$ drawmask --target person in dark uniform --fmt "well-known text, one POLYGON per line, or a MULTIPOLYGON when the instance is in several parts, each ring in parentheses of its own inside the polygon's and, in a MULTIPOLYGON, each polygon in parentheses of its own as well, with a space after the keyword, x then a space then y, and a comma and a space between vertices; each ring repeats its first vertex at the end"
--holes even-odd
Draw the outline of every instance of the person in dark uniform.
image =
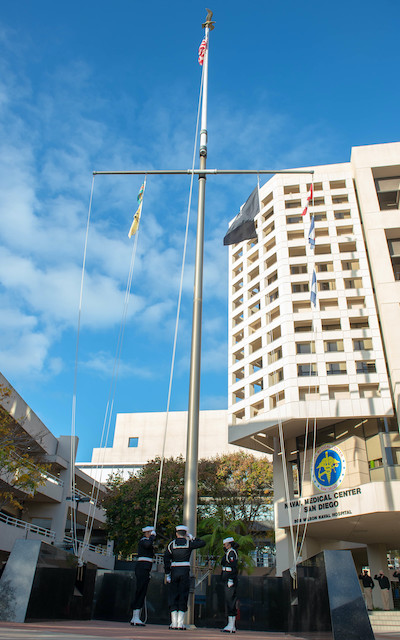
POLYGON ((362 581, 363 587, 367 608, 370 611, 374 610, 373 609, 372 594, 372 590, 375 586, 373 581, 367 570, 365 569, 362 574, 357 577, 362 581))
POLYGON ((390 610, 390 583, 388 578, 384 575, 383 570, 380 570, 378 574, 374 576, 374 579, 378 581, 381 591, 383 607, 384 610, 390 610))
POLYGON ((150 525, 142 528, 143 535, 138 544, 137 559, 135 568, 136 584, 136 591, 133 606, 133 615, 130 624, 134 626, 145 626, 140 617, 140 613, 144 603, 150 578, 154 554, 153 544, 156 537, 156 533, 150 525))
POLYGON ((176 528, 176 537, 168 545, 164 554, 164 561, 166 580, 169 585, 169 591, 168 596, 171 619, 170 629, 185 629, 184 622, 184 616, 186 611, 190 585, 190 559, 192 551, 205 546, 205 542, 192 536, 185 525, 178 525, 176 528))
POLYGON ((393 572, 393 577, 398 579, 398 587, 400 587, 400 571, 397 571, 397 570, 393 572))
POLYGON ((228 624, 220 631, 228 633, 236 633, 235 621, 237 613, 237 593, 238 571, 238 555, 237 550, 239 546, 235 541, 233 537, 228 537, 223 540, 223 543, 225 553, 221 560, 222 570, 221 574, 224 587, 225 602, 228 616, 228 624))

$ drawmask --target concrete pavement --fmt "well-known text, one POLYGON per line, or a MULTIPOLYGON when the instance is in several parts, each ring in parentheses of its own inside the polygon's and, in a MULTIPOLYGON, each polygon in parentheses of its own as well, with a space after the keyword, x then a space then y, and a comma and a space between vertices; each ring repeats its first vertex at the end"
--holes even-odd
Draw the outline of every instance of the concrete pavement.
MULTIPOLYGON (((0 622, 0 640, 102 640, 106 639, 112 640, 222 640, 223 637, 231 637, 226 634, 222 636, 219 629, 195 629, 183 631, 173 631, 162 625, 148 625, 144 627, 132 627, 126 623, 91 620, 89 621, 47 621, 21 624, 15 623, 0 622)), ((245 631, 239 630, 235 637, 239 636, 241 640, 304 640, 330 640, 331 634, 320 633, 305 635, 288 634, 277 632, 245 631)), ((377 640, 400 640, 400 635, 392 633, 374 635, 377 640)))

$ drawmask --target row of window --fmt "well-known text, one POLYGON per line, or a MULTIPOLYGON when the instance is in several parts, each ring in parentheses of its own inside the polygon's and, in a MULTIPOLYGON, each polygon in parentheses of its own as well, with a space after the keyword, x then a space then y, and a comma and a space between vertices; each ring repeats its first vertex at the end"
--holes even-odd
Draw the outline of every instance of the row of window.
MULTIPOLYGON (((271 248, 266 241, 268 237, 275 229, 275 225, 274 221, 270 222, 266 227, 260 228, 259 221, 255 220, 256 228, 259 232, 259 237, 249 240, 244 246, 241 242, 239 248, 232 255, 232 262, 235 262, 244 256, 244 247, 246 251, 247 258, 253 262, 258 258, 258 251, 251 252, 253 248, 258 246, 258 240, 261 239, 266 252, 271 248)), ((288 225, 301 223, 304 227, 304 218, 300 213, 296 214, 294 213, 286 217, 286 222, 288 225)), ((333 212, 334 219, 337 220, 351 219, 351 210, 338 210, 333 212)), ((352 225, 344 227, 340 225, 336 227, 336 235, 347 235, 353 233, 353 229, 352 225)), ((329 217, 326 211, 313 213, 315 222, 327 221, 329 217)), ((304 230, 297 230, 292 232, 288 231, 288 239, 292 239, 304 237, 304 230), (297 235, 292 236, 293 233, 297 235)), ((263 214, 261 221, 263 225, 274 213, 274 209, 272 208, 263 214)), ((329 235, 328 228, 320 228, 316 227, 316 236, 321 235, 329 235)), ((275 242, 275 238, 271 238, 271 241, 275 242)))
MULTIPOLYGON (((316 363, 297 364, 297 377, 310 377, 317 376, 318 371, 316 363)), ((343 375, 347 374, 347 362, 332 362, 326 364, 326 375, 343 375)), ((376 365, 374 360, 366 360, 364 361, 356 361, 356 374, 367 374, 376 373, 376 365)), ((284 380, 284 376, 283 367, 268 375, 268 388, 277 384, 284 380)), ((253 395, 263 390, 263 379, 261 378, 248 384, 250 395, 253 395)), ((245 397, 245 388, 243 387, 234 391, 232 395, 234 403, 242 401, 245 397)))
MULTIPOLYGON (((289 257, 296 257, 300 255, 306 255, 306 242, 303 232, 293 232, 290 237, 288 236, 288 240, 302 240, 301 244, 294 246, 288 246, 289 257)), ((356 250, 356 242, 353 240, 347 240, 344 242, 339 242, 339 253, 354 253, 356 250)), ((316 255, 326 253, 331 256, 331 244, 316 244, 315 251, 316 255)), ((264 269, 267 270, 277 262, 276 254, 268 256, 264 264, 264 269)), ((259 252, 257 249, 247 260, 247 265, 250 270, 252 266, 259 258, 259 252)), ((264 253, 270 252, 276 245, 275 237, 270 242, 264 246, 264 253)), ((237 277, 243 270, 243 262, 237 265, 233 271, 233 278, 237 277)), ((254 269, 247 274, 250 280, 259 275, 259 264, 254 269)), ((316 233, 316 237, 321 236, 329 236, 328 229, 321 229, 316 233)), ((347 227, 342 227, 347 233, 337 235, 351 235, 347 227)))
MULTIPOLYGON (((321 327, 322 331, 337 331, 342 329, 341 323, 341 319, 335 318, 330 318, 321 320, 321 327)), ((366 317, 349 318, 349 323, 350 329, 364 329, 369 327, 369 319, 366 317)), ((294 333, 311 333, 313 330, 312 321, 302 321, 300 322, 294 322, 294 333)), ((280 326, 267 333, 267 345, 281 336, 280 326)), ((250 354, 262 348, 262 337, 260 336, 249 344, 249 352, 250 354)), ((233 353, 233 361, 234 363, 244 358, 244 346, 239 350, 233 353)), ((242 330, 233 336, 234 345, 244 339, 243 331, 242 330)))
MULTIPOLYGON (((337 298, 321 298, 319 301, 319 307, 321 311, 325 311, 339 309, 339 302, 337 298)), ((365 308, 365 296, 355 296, 346 299, 347 308, 353 310, 365 308)), ((311 304, 309 300, 302 300, 292 302, 292 309, 294 314, 302 313, 311 311, 311 304)), ((280 308, 277 306, 265 313, 267 325, 280 316, 280 308)), ((261 301, 257 300, 248 307, 248 316, 249 318, 261 310, 261 301)), ((236 327, 245 319, 245 311, 243 308, 232 320, 232 326, 236 327)), ((257 319, 253 332, 250 328, 249 333, 252 333, 261 326, 260 319, 257 319)), ((243 305, 243 296, 241 302, 233 306, 233 312, 243 305)), ((272 301, 267 296, 266 303, 268 306, 272 301)))
MULTIPOLYGON (((306 262, 301 264, 290 264, 290 271, 291 275, 299 275, 309 273, 310 270, 306 262)), ((350 260, 342 260, 341 263, 342 270, 347 271, 357 271, 360 267, 359 259, 352 259, 350 260)), ((334 272, 334 268, 333 261, 325 261, 315 263, 315 268, 318 273, 334 272)), ((265 278, 265 287, 269 286, 278 279, 278 272, 275 270, 265 278)), ((261 274, 258 266, 247 274, 247 282, 249 283, 261 274)), ((233 285, 233 292, 235 293, 244 287, 244 279, 241 279, 233 285)), ((243 271, 243 265, 240 265, 235 271, 233 275, 235 277, 243 271)), ((276 263, 272 263, 271 266, 276 263)))
MULTIPOLYGON (((351 210, 338 210, 333 212, 333 216, 334 220, 342 220, 351 218, 351 210)), ((304 224, 304 217, 300 214, 293 214, 286 217, 286 222, 288 225, 301 223, 304 224)), ((313 212, 315 222, 326 221, 330 217, 328 212, 325 211, 321 212, 313 212)))
MULTIPOLYGON (((324 352, 329 353, 344 352, 344 340, 324 340, 324 352)), ((358 339, 353 339, 353 351, 371 351, 373 348, 372 338, 362 338, 358 339)), ((315 341, 308 341, 304 342, 296 342, 296 354, 301 355, 315 353, 315 341)), ((282 348, 281 346, 267 353, 267 364, 270 365, 282 358, 282 348)), ((250 363, 250 374, 263 367, 261 356, 252 363, 250 363), (256 363, 256 368, 253 367, 254 363, 256 363)), ((238 376, 238 370, 233 375, 238 376)), ((258 340, 257 345, 261 343, 258 340)), ((240 372, 244 372, 241 368, 240 372)), ((240 377, 244 376, 240 373, 240 377)))
MULTIPOLYGON (((250 418, 254 417, 263 412, 267 409, 272 410, 285 402, 285 391, 281 390, 268 398, 264 398, 250 404, 248 408, 250 418)), ((330 400, 354 399, 354 391, 350 392, 348 385, 328 385, 328 396, 330 400)), ((360 399, 365 398, 379 398, 381 395, 379 384, 375 383, 358 384, 358 396, 360 399)), ((298 399, 305 402, 316 401, 321 399, 319 387, 308 387, 299 387, 298 392, 298 399)), ((232 423, 245 418, 245 407, 233 413, 232 418, 232 423)))
MULTIPOLYGON (((343 362, 338 362, 326 363, 326 371, 327 375, 340 375, 347 374, 347 364, 344 360, 343 362)), ((316 363, 297 364, 298 377, 309 376, 316 376, 318 373, 316 363)), ((369 360, 367 361, 356 361, 356 372, 361 374, 376 373, 376 366, 375 361, 369 360)))
MULTIPOLYGON (((353 277, 351 278, 344 278, 344 285, 345 289, 363 289, 363 281, 361 277, 353 277)), ((328 280, 317 280, 317 286, 319 291, 336 290, 336 277, 328 280)), ((292 282, 291 287, 292 293, 309 292, 309 282, 292 282)), ((261 289, 261 281, 252 285, 247 291, 247 299, 250 299, 260 293, 261 289)), ((266 296, 267 304, 269 304, 279 297, 279 290, 276 288, 266 296)), ((277 280, 277 273, 275 272, 265 280, 265 288, 267 288, 274 284, 277 280)), ((237 293, 243 286, 243 280, 238 281, 240 282, 234 284, 232 288, 234 293, 237 293)), ((244 298, 236 305, 237 307, 244 302, 244 298)), ((255 276, 253 275, 248 277, 251 281, 255 276)), ((236 298, 235 305, 238 301, 236 298)))

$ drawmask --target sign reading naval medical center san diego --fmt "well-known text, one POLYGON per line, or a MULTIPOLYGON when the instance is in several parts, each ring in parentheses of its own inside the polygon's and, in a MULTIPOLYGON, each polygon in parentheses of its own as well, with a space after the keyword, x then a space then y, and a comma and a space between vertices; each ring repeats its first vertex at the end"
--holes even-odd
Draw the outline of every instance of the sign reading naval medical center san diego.
POLYGON ((314 459, 311 465, 310 471, 313 484, 321 491, 335 490, 342 482, 344 478, 346 469, 346 460, 341 450, 335 446, 324 445, 316 450, 314 459))
POLYGON ((289 520, 294 524, 299 524, 354 515, 359 512, 361 507, 362 491, 361 487, 356 487, 344 489, 339 489, 345 477, 346 471, 346 460, 342 451, 337 446, 325 445, 318 448, 315 453, 314 459, 310 466, 311 481, 318 491, 315 495, 301 497, 285 502, 278 503, 278 520, 279 526, 284 527, 290 525, 289 520))

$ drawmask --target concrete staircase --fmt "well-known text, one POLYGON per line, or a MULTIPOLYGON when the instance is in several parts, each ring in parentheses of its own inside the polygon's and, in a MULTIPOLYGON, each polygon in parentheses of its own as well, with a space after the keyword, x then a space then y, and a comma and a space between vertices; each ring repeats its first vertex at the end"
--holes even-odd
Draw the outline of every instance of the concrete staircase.
POLYGON ((400 611, 374 611, 369 613, 370 621, 374 633, 398 633, 400 636, 400 611))

